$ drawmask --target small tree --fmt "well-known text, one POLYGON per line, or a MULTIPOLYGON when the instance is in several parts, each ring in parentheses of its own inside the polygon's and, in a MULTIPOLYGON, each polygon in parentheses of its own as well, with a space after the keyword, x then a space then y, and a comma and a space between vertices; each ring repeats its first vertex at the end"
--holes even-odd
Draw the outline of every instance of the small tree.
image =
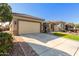
POLYGON ((0 3, 0 21, 2 22, 6 22, 7 21, 11 22, 12 18, 13 18, 12 15, 12 8, 6 3, 0 3))
MULTIPOLYGON (((13 39, 11 34, 5 33, 1 31, 0 34, 0 53, 3 53, 1 54, 0 55, 7 55, 4 53, 10 53, 8 52, 12 49, 13 45, 12 41, 13 39)), ((10 6, 6 3, 0 3, 0 22, 11 22, 12 18, 13 18, 12 15, 12 10, 10 6)))

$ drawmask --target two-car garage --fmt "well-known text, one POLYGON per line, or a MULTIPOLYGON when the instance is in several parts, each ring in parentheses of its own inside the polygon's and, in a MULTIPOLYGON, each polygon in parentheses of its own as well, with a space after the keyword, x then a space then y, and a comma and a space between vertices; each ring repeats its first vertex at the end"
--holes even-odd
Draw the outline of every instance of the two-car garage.
POLYGON ((42 29, 42 24, 44 20, 45 19, 41 19, 33 16, 22 14, 17 13, 13 13, 13 19, 11 25, 10 30, 14 35, 18 35, 30 33, 40 33, 42 29))
POLYGON ((19 34, 23 34, 30 33, 40 33, 40 25, 41 27, 40 23, 36 22, 32 22, 24 21, 19 21, 19 34))

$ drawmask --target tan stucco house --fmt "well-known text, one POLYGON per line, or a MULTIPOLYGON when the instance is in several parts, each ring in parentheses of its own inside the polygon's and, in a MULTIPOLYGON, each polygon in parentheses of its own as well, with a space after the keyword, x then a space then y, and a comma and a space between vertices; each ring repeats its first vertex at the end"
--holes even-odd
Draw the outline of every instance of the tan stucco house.
POLYGON ((61 21, 46 21, 48 22, 44 22, 44 26, 45 25, 44 27, 45 29, 44 28, 45 32, 52 32, 63 31, 65 28, 65 22, 61 21))
POLYGON ((15 35, 18 35, 30 33, 35 33, 48 32, 56 32, 66 30, 67 27, 69 30, 70 26, 65 22, 61 21, 47 21, 47 22, 43 20, 45 19, 43 19, 29 15, 18 13, 13 13, 13 19, 10 26, 10 32, 15 35), (68 25, 68 27, 65 26, 68 25))
POLYGON ((61 21, 50 21, 48 22, 47 22, 49 30, 48 28, 49 33, 50 32, 60 32, 65 31, 63 32, 69 31, 73 31, 75 27, 73 23, 68 23, 61 21))
POLYGON ((29 15, 17 13, 13 13, 13 19, 10 26, 10 30, 12 34, 17 35, 25 34, 30 33, 38 33, 42 32, 43 28, 42 24, 43 24, 44 19, 43 19, 29 15))

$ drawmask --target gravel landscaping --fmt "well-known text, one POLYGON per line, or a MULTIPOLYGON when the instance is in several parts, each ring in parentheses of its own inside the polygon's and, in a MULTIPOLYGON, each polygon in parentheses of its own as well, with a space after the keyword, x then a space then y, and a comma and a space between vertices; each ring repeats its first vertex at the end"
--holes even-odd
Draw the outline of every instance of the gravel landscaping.
POLYGON ((38 55, 28 44, 23 42, 23 39, 19 38, 20 37, 15 37, 14 44, 12 51, 10 51, 10 55, 8 56, 37 56, 38 55))

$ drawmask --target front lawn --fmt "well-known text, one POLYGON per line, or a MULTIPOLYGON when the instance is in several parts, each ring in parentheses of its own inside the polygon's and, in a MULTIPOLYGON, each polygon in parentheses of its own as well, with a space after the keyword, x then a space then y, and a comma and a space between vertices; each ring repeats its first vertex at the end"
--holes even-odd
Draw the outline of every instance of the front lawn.
POLYGON ((54 35, 62 37, 67 38, 74 40, 79 41, 79 35, 69 34, 67 34, 63 32, 54 32, 53 35, 54 35))

